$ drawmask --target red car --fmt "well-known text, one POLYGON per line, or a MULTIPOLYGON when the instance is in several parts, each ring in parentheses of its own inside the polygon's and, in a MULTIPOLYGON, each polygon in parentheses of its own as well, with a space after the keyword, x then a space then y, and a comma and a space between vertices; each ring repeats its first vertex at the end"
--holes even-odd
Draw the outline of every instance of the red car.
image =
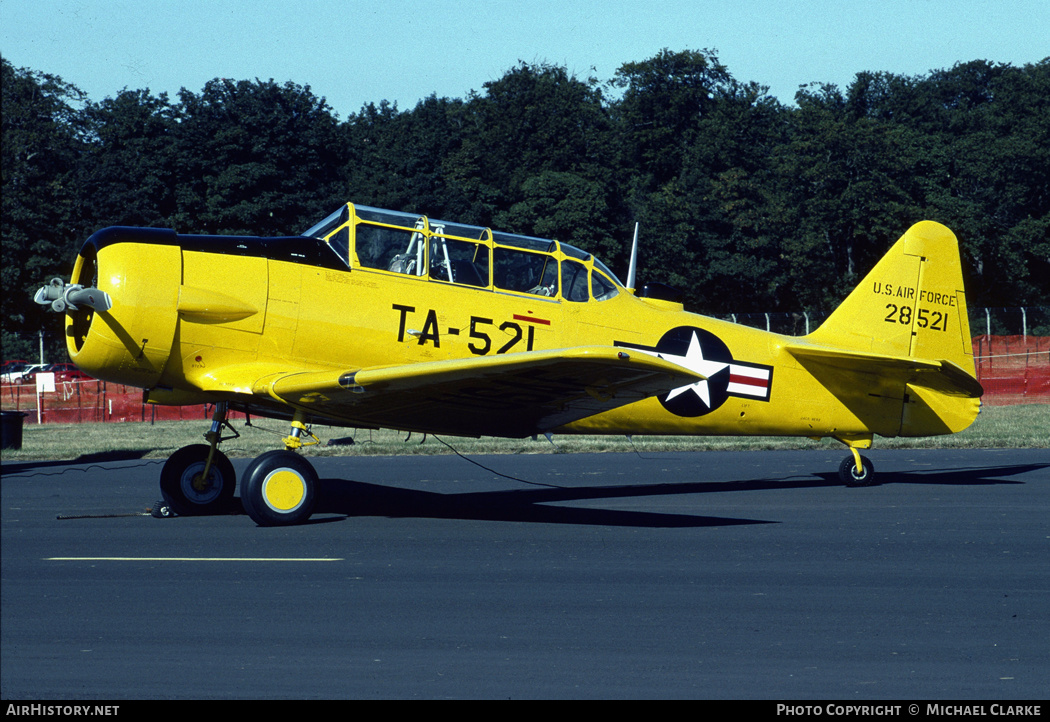
POLYGON ((75 364, 67 362, 52 364, 53 368, 47 369, 56 373, 56 382, 65 381, 94 380, 94 378, 80 370, 75 364))

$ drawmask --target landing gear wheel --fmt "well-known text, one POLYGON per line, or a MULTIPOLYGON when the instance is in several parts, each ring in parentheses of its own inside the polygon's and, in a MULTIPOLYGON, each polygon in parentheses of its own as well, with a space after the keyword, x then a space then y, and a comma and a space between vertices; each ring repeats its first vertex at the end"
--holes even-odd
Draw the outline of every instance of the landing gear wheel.
POLYGON ((210 445, 198 444, 184 447, 171 455, 162 470, 160 484, 162 494, 166 503, 176 515, 185 516, 214 514, 225 511, 233 497, 236 484, 236 475, 230 460, 221 452, 216 449, 208 478, 202 478, 210 449, 210 445))
POLYGON ((313 510, 318 482, 318 476, 310 463, 294 452, 286 450, 278 450, 265 453, 255 459, 246 469, 242 478, 240 495, 243 507, 252 520, 261 526, 278 526, 298 524, 309 518, 313 510))
POLYGON ((861 457, 863 472, 858 474, 854 457, 850 456, 844 459, 840 465, 839 470, 839 476, 845 485, 852 487, 859 487, 871 485, 874 480, 875 470, 870 460, 866 457, 861 457))

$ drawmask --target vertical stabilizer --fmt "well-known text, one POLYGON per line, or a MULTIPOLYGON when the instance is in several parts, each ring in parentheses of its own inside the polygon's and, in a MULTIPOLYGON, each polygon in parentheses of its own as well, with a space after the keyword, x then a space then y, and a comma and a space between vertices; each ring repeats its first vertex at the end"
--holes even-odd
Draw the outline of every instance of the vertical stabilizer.
POLYGON ((972 376, 975 372, 958 243, 953 231, 934 221, 922 221, 910 227, 821 327, 805 339, 813 342, 864 352, 951 362, 972 376))

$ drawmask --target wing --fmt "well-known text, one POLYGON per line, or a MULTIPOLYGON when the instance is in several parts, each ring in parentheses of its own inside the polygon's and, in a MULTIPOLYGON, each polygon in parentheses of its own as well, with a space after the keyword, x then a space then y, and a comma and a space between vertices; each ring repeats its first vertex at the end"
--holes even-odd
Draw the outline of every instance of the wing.
POLYGON ((611 347, 578 347, 551 351, 539 351, 363 369, 355 371, 314 371, 274 374, 258 379, 252 386, 253 395, 264 396, 307 411, 312 417, 345 424, 472 436, 524 437, 704 379, 694 372, 648 354, 629 354, 611 347))

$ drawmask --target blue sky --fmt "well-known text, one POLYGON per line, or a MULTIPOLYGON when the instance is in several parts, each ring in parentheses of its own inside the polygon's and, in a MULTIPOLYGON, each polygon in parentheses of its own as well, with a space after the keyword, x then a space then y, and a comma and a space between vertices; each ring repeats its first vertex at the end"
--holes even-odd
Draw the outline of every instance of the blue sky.
POLYGON ((520 60, 562 65, 577 76, 610 80, 621 63, 648 59, 661 50, 713 49, 738 81, 758 81, 783 102, 790 103, 800 83, 831 82, 845 88, 857 73, 866 70, 918 75, 978 58, 1022 66, 1050 56, 1050 0, 481 0, 109 0, 0 0, 0 53, 14 65, 58 75, 99 101, 127 87, 169 93, 173 99, 182 86, 197 93, 212 77, 290 81, 309 86, 344 119, 369 102, 388 100, 407 110, 429 94, 461 98, 500 77, 520 60))

